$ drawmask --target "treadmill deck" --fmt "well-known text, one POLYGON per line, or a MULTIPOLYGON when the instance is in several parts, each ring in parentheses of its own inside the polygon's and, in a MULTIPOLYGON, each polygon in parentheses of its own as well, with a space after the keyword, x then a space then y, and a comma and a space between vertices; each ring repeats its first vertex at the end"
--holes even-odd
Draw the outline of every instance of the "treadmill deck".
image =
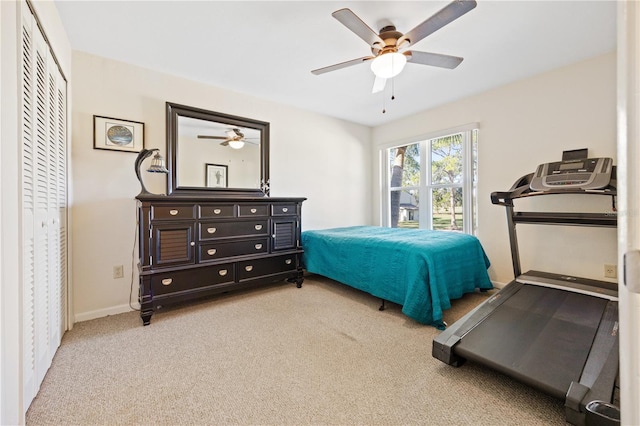
POLYGON ((482 363, 558 398, 564 398, 571 383, 579 380, 608 301, 598 297, 529 284, 525 284, 512 296, 505 301, 456 345, 456 354, 464 358, 482 363))
POLYGON ((450 365, 460 366, 466 359, 481 363, 557 398, 580 402, 590 392, 589 396, 598 395, 600 399, 607 400, 617 375, 618 309, 616 284, 612 283, 537 271, 529 271, 510 283, 449 327, 434 339, 432 355, 450 365))

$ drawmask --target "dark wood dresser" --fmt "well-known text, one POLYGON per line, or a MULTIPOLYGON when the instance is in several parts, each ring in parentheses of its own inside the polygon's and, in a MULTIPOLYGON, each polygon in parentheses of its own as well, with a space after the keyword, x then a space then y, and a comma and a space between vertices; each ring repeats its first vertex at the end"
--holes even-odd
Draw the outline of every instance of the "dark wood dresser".
POLYGON ((299 288, 304 280, 301 259, 303 251, 300 243, 302 198, 246 197, 213 199, 194 196, 139 196, 139 273, 140 277, 139 299, 143 324, 148 325, 154 312, 165 306, 232 290, 284 280, 295 282, 299 288))

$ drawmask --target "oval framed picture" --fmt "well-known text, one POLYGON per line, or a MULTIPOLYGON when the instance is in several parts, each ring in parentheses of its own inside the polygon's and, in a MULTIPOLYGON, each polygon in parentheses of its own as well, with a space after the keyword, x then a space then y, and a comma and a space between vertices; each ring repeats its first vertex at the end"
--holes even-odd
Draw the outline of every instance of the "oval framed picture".
POLYGON ((93 115, 94 135, 94 149, 100 149, 120 151, 139 153, 144 147, 144 123, 140 122, 93 115))

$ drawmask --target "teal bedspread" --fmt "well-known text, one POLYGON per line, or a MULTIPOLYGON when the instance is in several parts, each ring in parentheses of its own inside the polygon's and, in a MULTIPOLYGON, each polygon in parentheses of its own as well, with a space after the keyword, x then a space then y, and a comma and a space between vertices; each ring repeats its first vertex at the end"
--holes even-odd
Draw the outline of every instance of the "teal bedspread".
POLYGON ((476 289, 489 289, 493 288, 487 272, 490 263, 478 239, 471 235, 455 232, 364 226, 303 231, 302 235, 303 263, 308 272, 321 275, 369 293, 374 296, 402 305, 402 313, 421 323, 444 329, 443 310, 451 307, 450 301, 476 289))

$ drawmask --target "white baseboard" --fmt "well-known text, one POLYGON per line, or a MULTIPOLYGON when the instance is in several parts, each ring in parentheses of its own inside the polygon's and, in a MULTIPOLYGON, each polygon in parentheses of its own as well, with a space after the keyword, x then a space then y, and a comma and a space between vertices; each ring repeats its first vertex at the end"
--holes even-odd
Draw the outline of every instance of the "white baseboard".
POLYGON ((492 281, 493 286, 498 289, 501 289, 503 288, 508 284, 500 282, 492 281))
MULTIPOLYGON (((75 314, 74 319, 74 323, 81 322, 104 317, 111 315, 115 315, 132 311, 131 307, 127 304, 128 305, 120 305, 98 310, 75 314)), ((136 302, 133 307, 138 307, 136 302)))

